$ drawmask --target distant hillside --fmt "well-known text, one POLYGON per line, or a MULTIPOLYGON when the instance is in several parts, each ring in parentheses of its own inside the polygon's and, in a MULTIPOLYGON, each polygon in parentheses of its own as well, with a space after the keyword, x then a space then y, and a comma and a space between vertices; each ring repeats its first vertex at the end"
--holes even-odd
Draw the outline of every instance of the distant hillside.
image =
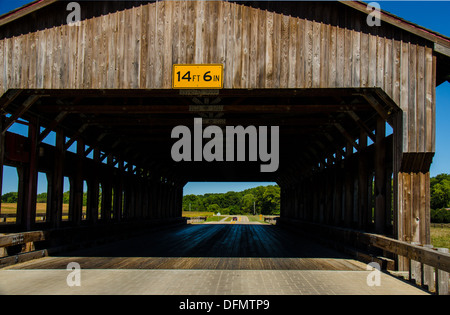
POLYGON ((280 213, 280 187, 271 185, 269 186, 260 186, 239 192, 230 191, 226 193, 195 195, 186 195, 183 199, 183 211, 205 211, 226 214, 243 214, 252 213, 269 215, 280 213))

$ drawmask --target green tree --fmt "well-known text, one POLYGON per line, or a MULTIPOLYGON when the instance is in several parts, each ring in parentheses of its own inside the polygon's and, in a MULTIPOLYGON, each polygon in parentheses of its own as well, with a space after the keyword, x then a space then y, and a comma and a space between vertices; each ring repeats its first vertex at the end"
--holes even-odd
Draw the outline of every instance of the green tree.
POLYGON ((242 210, 246 213, 253 213, 254 207, 254 203, 256 203, 256 199, 254 195, 252 194, 247 194, 245 195, 244 195, 241 202, 242 208, 242 210))
POLYGON ((440 174, 430 180, 430 205, 432 209, 450 208, 450 175, 446 174, 440 174))
POLYGON ((280 211, 280 188, 277 186, 267 186, 265 190, 263 195, 262 206, 262 214, 270 215, 271 214, 278 214, 280 211))
POLYGON ((207 211, 210 212, 216 213, 220 211, 220 209, 219 205, 215 204, 211 204, 207 206, 207 211))
POLYGON ((10 192, 5 194, 1 197, 1 201, 4 203, 17 203, 18 199, 18 193, 16 192, 10 192))

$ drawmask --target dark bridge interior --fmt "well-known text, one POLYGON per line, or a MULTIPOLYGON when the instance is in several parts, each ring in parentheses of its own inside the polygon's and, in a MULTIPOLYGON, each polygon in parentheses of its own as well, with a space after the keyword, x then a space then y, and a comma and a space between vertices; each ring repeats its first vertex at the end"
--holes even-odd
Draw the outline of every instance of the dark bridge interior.
MULTIPOLYGON (((88 154, 96 147, 102 152, 101 160, 109 156, 115 165, 119 160, 146 171, 153 177, 163 177, 182 186, 189 181, 275 181, 280 184, 287 183, 292 176, 302 176, 322 167, 335 164, 339 157, 344 155, 349 143, 356 147, 361 145, 353 140, 359 138, 361 126, 375 142, 374 133, 378 114, 371 103, 379 106, 380 112, 393 113, 397 108, 380 90, 338 89, 306 89, 248 90, 241 89, 216 91, 150 90, 146 91, 82 90, 31 90, 19 91, 15 100, 5 109, 12 114, 20 111, 31 94, 39 97, 22 117, 26 120, 38 119, 40 125, 51 131, 57 126, 66 138, 66 147, 82 139, 88 154), (175 163, 171 157, 171 148, 177 139, 171 139, 172 128, 179 125, 189 126, 193 134, 194 118, 203 118, 203 128, 209 125, 226 126, 280 126, 280 167, 276 173, 260 173, 261 162, 203 162, 175 163)), ((2 103, 9 101, 6 95, 2 103)))

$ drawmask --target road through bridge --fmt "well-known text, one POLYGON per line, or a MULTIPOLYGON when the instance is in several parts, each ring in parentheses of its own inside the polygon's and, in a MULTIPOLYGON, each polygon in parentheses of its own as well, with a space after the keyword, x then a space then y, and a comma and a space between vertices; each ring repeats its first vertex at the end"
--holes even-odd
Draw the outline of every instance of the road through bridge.
POLYGON ((136 237, 89 248, 67 252, 11 266, 0 270, 0 294, 116 294, 233 295, 276 295, 280 294, 295 295, 328 294, 397 294, 427 294, 426 292, 386 273, 381 273, 379 286, 373 286, 369 280, 374 269, 368 269, 367 265, 347 255, 326 247, 292 231, 271 225, 242 223, 229 224, 196 224, 175 226, 136 237), (72 262, 80 265, 81 287, 69 287, 66 280, 72 271, 66 269, 72 262))

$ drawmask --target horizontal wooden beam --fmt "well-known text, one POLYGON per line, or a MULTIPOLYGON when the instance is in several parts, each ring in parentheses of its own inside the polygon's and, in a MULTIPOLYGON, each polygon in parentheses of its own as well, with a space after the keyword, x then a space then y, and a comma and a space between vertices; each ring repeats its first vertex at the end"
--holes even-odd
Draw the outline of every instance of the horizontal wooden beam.
POLYGON ((346 112, 349 110, 357 111, 358 110, 367 110, 371 107, 367 104, 354 104, 347 106, 332 104, 316 104, 274 105, 257 105, 253 104, 249 105, 245 104, 239 105, 63 105, 46 105, 35 106, 37 111, 45 113, 51 113, 63 111, 76 114, 144 114, 154 114, 183 113, 187 114, 195 112, 216 112, 239 113, 317 113, 340 112, 346 112))

